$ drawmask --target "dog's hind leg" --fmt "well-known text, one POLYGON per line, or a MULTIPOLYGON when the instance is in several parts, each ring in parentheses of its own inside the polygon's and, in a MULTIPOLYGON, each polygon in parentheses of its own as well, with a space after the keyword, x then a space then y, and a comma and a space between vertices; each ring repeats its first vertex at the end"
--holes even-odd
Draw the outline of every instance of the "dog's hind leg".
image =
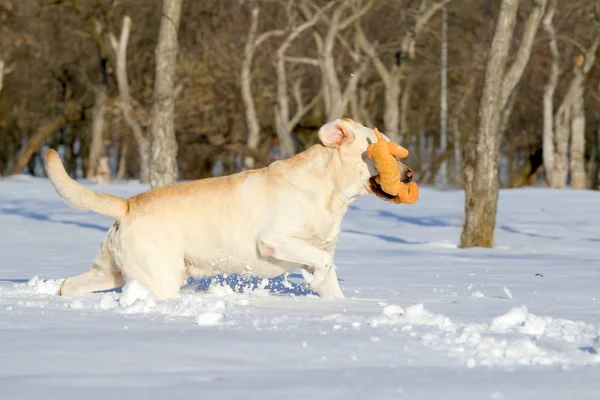
POLYGON ((131 234, 120 237, 121 242, 119 247, 128 251, 115 250, 116 262, 126 281, 135 280, 151 289, 156 300, 163 300, 177 296, 189 273, 185 266, 184 252, 162 239, 161 235, 157 235, 152 232, 148 232, 144 235, 140 234, 131 234))
POLYGON ((116 288, 124 285, 124 281, 120 272, 117 268, 114 260, 107 247, 106 238, 101 246, 100 251, 94 262, 94 264, 90 270, 83 274, 74 277, 68 278, 61 284, 60 295, 77 295, 116 288))

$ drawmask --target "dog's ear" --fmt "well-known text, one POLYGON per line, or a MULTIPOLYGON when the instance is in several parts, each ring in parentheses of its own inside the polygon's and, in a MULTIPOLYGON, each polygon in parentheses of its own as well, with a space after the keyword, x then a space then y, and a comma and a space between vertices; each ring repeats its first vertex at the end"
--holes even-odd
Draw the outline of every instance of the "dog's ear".
POLYGON ((321 127, 318 133, 318 137, 325 146, 334 148, 338 148, 345 144, 350 143, 354 140, 354 134, 349 124, 341 119, 337 119, 326 124, 321 127))

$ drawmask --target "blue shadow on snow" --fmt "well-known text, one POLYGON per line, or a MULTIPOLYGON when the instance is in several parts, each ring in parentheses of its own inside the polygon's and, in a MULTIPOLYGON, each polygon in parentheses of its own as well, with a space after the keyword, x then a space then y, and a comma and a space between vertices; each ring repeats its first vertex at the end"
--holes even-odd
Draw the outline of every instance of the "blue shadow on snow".
POLYGON ((400 215, 387 211, 378 211, 378 215, 385 218, 391 218, 395 219, 400 222, 421 226, 428 227, 451 227, 455 225, 453 225, 441 219, 433 217, 425 217, 421 218, 405 216, 400 215))
POLYGON ((543 235, 532 233, 523 232, 509 226, 505 225, 500 225, 498 229, 511 233, 523 235, 531 237, 540 238, 544 239, 557 240, 562 239, 559 237, 553 236, 543 235))
MULTIPOLYGON (((197 279, 192 278, 188 280, 187 284, 196 286, 195 292, 207 292, 212 284, 217 284, 228 287, 235 293, 243 293, 247 291, 253 291, 262 286, 263 278, 246 275, 230 274, 232 275, 218 275, 213 277, 209 277, 197 279)), ((297 278, 301 278, 301 274, 290 274, 286 277, 284 275, 269 279, 263 289, 271 293, 275 294, 291 296, 301 296, 318 295, 313 291, 303 283, 294 282, 287 279, 288 277, 297 278)))
POLYGON ((21 209, 11 208, 4 208, 0 210, 0 213, 8 215, 12 215, 21 216, 21 217, 45 222, 58 223, 68 225, 74 225, 82 228, 98 230, 103 232, 107 231, 109 227, 96 224, 76 221, 58 220, 50 219, 48 215, 43 214, 30 211, 26 211, 21 209))
POLYGON ((346 233, 351 233, 360 235, 374 237, 379 239, 390 243, 409 244, 413 245, 418 244, 423 244, 427 242, 410 241, 394 236, 388 235, 369 233, 360 231, 352 230, 342 230, 346 233))

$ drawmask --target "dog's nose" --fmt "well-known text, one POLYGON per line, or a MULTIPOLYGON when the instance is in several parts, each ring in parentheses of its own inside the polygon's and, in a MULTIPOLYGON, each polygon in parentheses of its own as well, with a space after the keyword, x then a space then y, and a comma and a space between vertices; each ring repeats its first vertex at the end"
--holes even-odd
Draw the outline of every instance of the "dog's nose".
POLYGON ((408 170, 405 174, 405 176, 403 180, 404 183, 408 183, 412 182, 414 175, 412 171, 410 170, 408 170))

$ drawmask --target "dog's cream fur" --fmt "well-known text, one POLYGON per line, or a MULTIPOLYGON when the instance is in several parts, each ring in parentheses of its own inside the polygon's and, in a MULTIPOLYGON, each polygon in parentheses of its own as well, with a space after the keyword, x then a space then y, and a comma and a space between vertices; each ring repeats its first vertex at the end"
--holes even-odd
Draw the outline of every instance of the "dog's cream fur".
MULTIPOLYGON (((66 279, 61 286, 61 295, 75 295, 122 286, 126 281, 136 280, 150 287, 157 299, 165 299, 176 296, 189 276, 200 277, 236 273, 267 277, 274 277, 301 267, 310 287, 322 296, 343 297, 337 278, 333 258, 342 219, 350 203, 371 191, 369 179, 379 174, 366 154, 368 143, 377 141, 373 130, 348 119, 339 119, 323 126, 319 131, 320 143, 290 159, 274 162, 269 167, 218 178, 213 178, 155 188, 126 200, 112 195, 97 193, 77 183, 67 175, 57 153, 52 149, 45 155, 48 174, 57 192, 73 207, 92 211, 115 218, 116 222, 108 231, 92 268, 84 274, 66 279)), ((402 165, 404 181, 409 169, 402 165)))

